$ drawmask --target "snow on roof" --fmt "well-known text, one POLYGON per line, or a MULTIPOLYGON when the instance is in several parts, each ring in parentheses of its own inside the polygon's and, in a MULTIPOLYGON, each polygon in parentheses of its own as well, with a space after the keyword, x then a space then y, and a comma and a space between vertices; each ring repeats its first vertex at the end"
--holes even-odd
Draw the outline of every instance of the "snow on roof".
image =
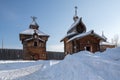
MULTIPOLYGON (((29 41, 34 39, 32 36, 31 38, 25 39, 25 41, 29 41)), ((44 42, 46 41, 40 38, 37 39, 44 42)))
POLYGON ((68 30, 68 32, 73 28, 79 23, 81 18, 78 18, 77 21, 74 22, 68 30))
POLYGON ((107 42, 100 42, 100 45, 112 45, 110 46, 114 45, 115 45, 115 44, 107 42))
POLYGON ((91 35, 95 35, 95 36, 100 38, 104 40, 105 40, 105 39, 97 34, 92 30, 90 31, 85 33, 79 34, 73 37, 66 42, 69 42, 75 39, 79 39, 86 36, 91 35))
POLYGON ((62 41, 67 37, 71 36, 76 34, 76 32, 72 32, 64 36, 61 40, 62 41))
POLYGON ((33 35, 34 31, 35 30, 36 30, 37 34, 43 36, 50 36, 46 34, 39 30, 34 29, 28 29, 24 31, 19 34, 31 35, 33 35))

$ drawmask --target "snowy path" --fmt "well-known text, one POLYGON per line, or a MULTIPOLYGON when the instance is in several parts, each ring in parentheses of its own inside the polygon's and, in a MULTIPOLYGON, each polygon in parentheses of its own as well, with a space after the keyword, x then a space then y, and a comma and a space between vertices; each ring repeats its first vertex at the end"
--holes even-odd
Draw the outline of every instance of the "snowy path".
POLYGON ((20 77, 28 75, 35 72, 36 71, 37 71, 43 67, 43 65, 41 64, 39 65, 37 65, 23 68, 19 69, 7 70, 0 71, 0 80, 10 80, 20 77))

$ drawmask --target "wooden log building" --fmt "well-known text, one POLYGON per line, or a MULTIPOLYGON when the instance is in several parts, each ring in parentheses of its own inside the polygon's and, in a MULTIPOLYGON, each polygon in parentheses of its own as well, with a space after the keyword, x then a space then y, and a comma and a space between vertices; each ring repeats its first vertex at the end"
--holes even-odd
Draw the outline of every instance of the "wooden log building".
POLYGON ((36 20, 36 17, 32 17, 33 20, 29 27, 30 28, 20 33, 20 39, 23 45, 23 50, 24 54, 23 59, 28 60, 36 60, 40 59, 44 60, 48 59, 46 57, 46 43, 48 39, 49 35, 46 34, 39 30, 39 25, 37 24, 35 18, 36 20))
POLYGON ((106 41, 106 38, 103 37, 94 32, 94 30, 93 30, 86 32, 86 27, 82 20, 82 18, 79 18, 77 15, 77 7, 75 7, 75 16, 73 18, 74 22, 71 26, 69 30, 68 29, 67 34, 62 40, 61 38, 61 43, 63 40, 64 44, 64 53, 66 54, 70 54, 85 50, 89 51, 95 53, 93 52, 100 51, 100 42, 102 41, 106 41))

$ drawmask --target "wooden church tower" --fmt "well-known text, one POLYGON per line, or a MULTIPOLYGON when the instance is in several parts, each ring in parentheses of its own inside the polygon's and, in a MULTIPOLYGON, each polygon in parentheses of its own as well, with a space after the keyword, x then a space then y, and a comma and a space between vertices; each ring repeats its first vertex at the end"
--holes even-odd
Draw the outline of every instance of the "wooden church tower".
POLYGON ((29 26, 29 29, 25 30, 26 31, 21 32, 19 36, 20 36, 20 39, 23 45, 23 52, 24 50, 23 58, 26 60, 40 60, 38 59, 45 60, 46 58, 46 43, 48 39, 49 35, 48 35, 44 33, 39 30, 39 26, 36 22, 36 17, 32 17, 33 21, 32 22, 29 26))

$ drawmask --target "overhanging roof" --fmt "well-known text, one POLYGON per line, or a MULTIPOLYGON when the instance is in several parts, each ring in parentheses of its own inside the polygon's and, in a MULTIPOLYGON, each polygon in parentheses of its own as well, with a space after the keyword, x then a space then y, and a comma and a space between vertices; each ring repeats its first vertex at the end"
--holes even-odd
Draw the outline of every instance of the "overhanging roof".
POLYGON ((92 30, 90 31, 85 33, 79 34, 69 39, 67 42, 69 42, 76 39, 80 39, 89 35, 93 35, 93 36, 97 37, 102 40, 105 41, 107 39, 105 39, 101 36, 97 34, 92 30))
POLYGON ((33 35, 34 31, 35 30, 36 30, 36 33, 40 36, 50 36, 46 34, 39 30, 34 29, 28 29, 24 31, 19 34, 29 35, 33 35))

